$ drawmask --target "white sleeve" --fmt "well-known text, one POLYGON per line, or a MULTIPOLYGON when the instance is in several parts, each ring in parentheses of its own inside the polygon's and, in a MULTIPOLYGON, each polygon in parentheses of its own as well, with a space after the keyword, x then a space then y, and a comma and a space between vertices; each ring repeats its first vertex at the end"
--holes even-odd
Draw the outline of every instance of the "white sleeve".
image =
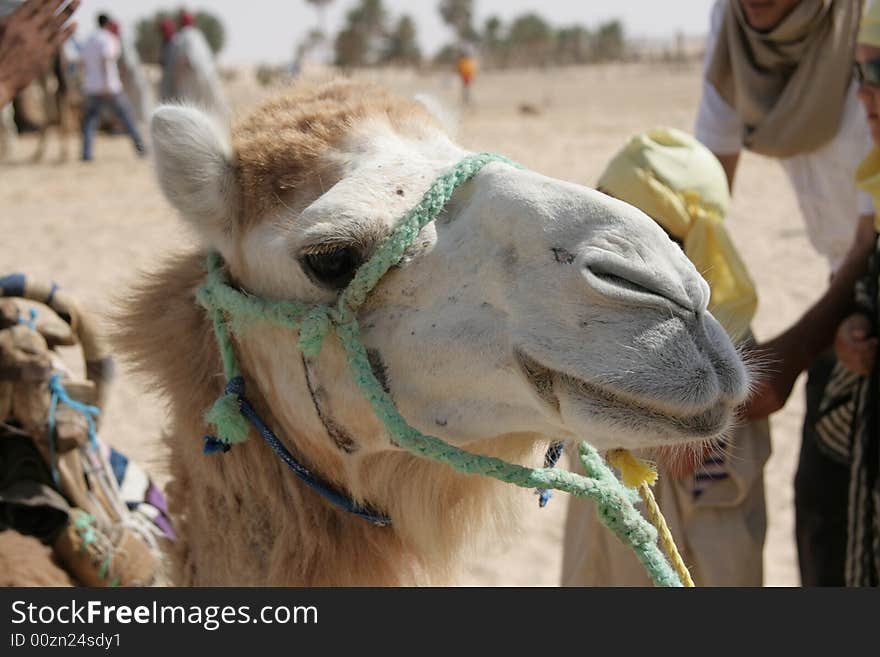
POLYGON ((741 149, 742 124, 735 111, 720 95, 706 77, 706 71, 709 65, 723 18, 726 0, 716 0, 712 10, 709 34, 706 41, 706 49, 703 67, 702 86, 702 93, 694 130, 695 137, 715 154, 722 155, 737 154, 741 149))

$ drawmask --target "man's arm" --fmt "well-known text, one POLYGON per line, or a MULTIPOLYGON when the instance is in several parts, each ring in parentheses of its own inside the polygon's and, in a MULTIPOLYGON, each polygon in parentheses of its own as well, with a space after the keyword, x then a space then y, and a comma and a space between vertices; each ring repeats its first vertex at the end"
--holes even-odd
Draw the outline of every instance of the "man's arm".
POLYGON ((717 159, 719 160, 726 174, 730 193, 732 194, 735 174, 737 167, 740 155, 738 152, 731 154, 715 154, 717 159))
POLYGON ((815 357, 832 345, 839 323, 851 313, 854 307, 854 288, 857 281, 866 274, 868 259, 875 245, 874 215, 863 215, 860 219, 853 243, 843 263, 834 275, 826 292, 795 324, 778 336, 767 342, 756 346, 747 352, 746 358, 757 364, 763 371, 755 390, 741 412, 746 418, 759 418, 774 413, 783 407, 799 374, 810 366, 815 357))
POLYGON ((79 4, 79 0, 73 0, 62 9, 67 0, 28 0, 8 16, 0 20, 0 108, 9 103, 15 95, 46 69, 52 56, 61 44, 73 34, 76 24, 68 21, 79 4))

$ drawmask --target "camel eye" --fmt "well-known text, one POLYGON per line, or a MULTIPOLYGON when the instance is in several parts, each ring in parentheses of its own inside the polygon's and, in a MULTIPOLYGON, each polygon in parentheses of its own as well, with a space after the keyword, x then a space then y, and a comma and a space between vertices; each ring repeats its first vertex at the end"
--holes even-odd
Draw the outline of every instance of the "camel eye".
POLYGON ((325 252, 313 253, 308 253, 302 256, 301 261, 303 268, 312 280, 320 285, 335 289, 342 289, 351 281, 362 260, 358 251, 351 247, 339 247, 325 252))

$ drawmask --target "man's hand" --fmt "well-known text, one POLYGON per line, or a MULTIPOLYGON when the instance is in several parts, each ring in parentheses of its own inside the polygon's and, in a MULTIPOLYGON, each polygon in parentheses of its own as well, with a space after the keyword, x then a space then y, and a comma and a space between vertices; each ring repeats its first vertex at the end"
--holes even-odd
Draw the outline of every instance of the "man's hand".
POLYGON ((716 157, 722 165, 728 180, 728 187, 731 194, 733 193, 733 189, 735 174, 737 169, 740 153, 724 154, 715 153, 716 157))
MULTIPOLYGON (((788 398, 799 374, 810 366, 814 358, 833 345, 839 325, 854 311, 854 288, 857 280, 866 274, 869 255, 874 249, 876 237, 873 215, 865 215, 860 218, 853 242, 845 259, 833 277, 825 293, 804 315, 787 330, 770 341, 746 349, 747 358, 758 368, 759 378, 750 397, 740 411, 743 416, 750 419, 764 417, 781 409, 788 398)), ((876 344, 868 345, 859 351, 861 357, 876 350, 876 344)))
POLYGON ((747 360, 756 366, 758 371, 750 396, 740 410, 740 415, 749 419, 763 418, 780 410, 785 404, 799 375, 808 361, 802 360, 803 354, 786 333, 766 343, 753 346, 746 350, 747 360))
POLYGON ((70 38, 77 26, 68 20, 79 5, 80 0, 73 0, 65 6, 67 0, 27 0, 14 12, 0 20, 0 107, 4 106, 36 77, 47 69, 51 58, 63 42, 70 38))
POLYGON ((856 313, 846 318, 841 324, 837 331, 834 343, 834 349, 838 360, 846 369, 860 376, 868 376, 873 368, 875 361, 878 341, 876 337, 870 336, 871 325, 869 319, 861 313, 856 313))

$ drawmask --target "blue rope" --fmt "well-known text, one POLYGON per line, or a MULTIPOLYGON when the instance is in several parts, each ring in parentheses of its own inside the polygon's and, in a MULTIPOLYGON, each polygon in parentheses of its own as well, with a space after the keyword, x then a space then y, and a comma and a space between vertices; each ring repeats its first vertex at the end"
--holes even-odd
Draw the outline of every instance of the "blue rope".
MULTIPOLYGON (((556 441, 550 444, 545 454, 544 463, 544 467, 549 469, 555 467, 561 456, 564 450, 564 442, 556 441)), ((534 490, 539 497, 539 507, 544 508, 553 495, 552 489, 538 488, 534 490)))
MULTIPOLYGON (((298 462, 266 424, 244 396, 244 378, 237 375, 227 383, 224 393, 235 395, 239 404, 240 412, 257 430, 271 448, 298 478, 338 508, 358 516, 378 526, 387 526, 391 524, 390 518, 368 508, 359 505, 319 478, 298 462)), ((205 436, 204 454, 229 451, 231 445, 212 436, 205 436)))
POLYGON ((51 284, 50 291, 44 304, 51 306, 54 299, 55 295, 59 288, 59 286, 54 280, 51 284))
POLYGON ((56 487, 60 488, 60 480, 56 465, 55 444, 56 440, 55 435, 55 417, 58 400, 58 396, 53 392, 50 397, 50 405, 48 415, 48 443, 50 460, 51 472, 56 487))
POLYGON ((31 308, 29 312, 29 319, 25 319, 23 316, 19 315, 18 320, 18 324, 23 324, 32 330, 37 331, 36 321, 38 314, 37 310, 35 308, 31 308))
POLYGON ((15 273, 2 276, 0 276, 0 290, 2 290, 2 296, 9 297, 24 297, 26 282, 24 274, 20 273, 15 273))
POLYGON ((61 382, 61 375, 57 373, 50 378, 49 387, 51 395, 48 421, 49 439, 49 447, 53 478, 58 486, 59 480, 56 464, 55 452, 56 430, 56 412, 58 402, 62 403, 83 415, 88 423, 88 438, 92 450, 97 450, 98 446, 94 417, 100 414, 100 409, 94 406, 83 403, 73 399, 69 396, 61 382))

